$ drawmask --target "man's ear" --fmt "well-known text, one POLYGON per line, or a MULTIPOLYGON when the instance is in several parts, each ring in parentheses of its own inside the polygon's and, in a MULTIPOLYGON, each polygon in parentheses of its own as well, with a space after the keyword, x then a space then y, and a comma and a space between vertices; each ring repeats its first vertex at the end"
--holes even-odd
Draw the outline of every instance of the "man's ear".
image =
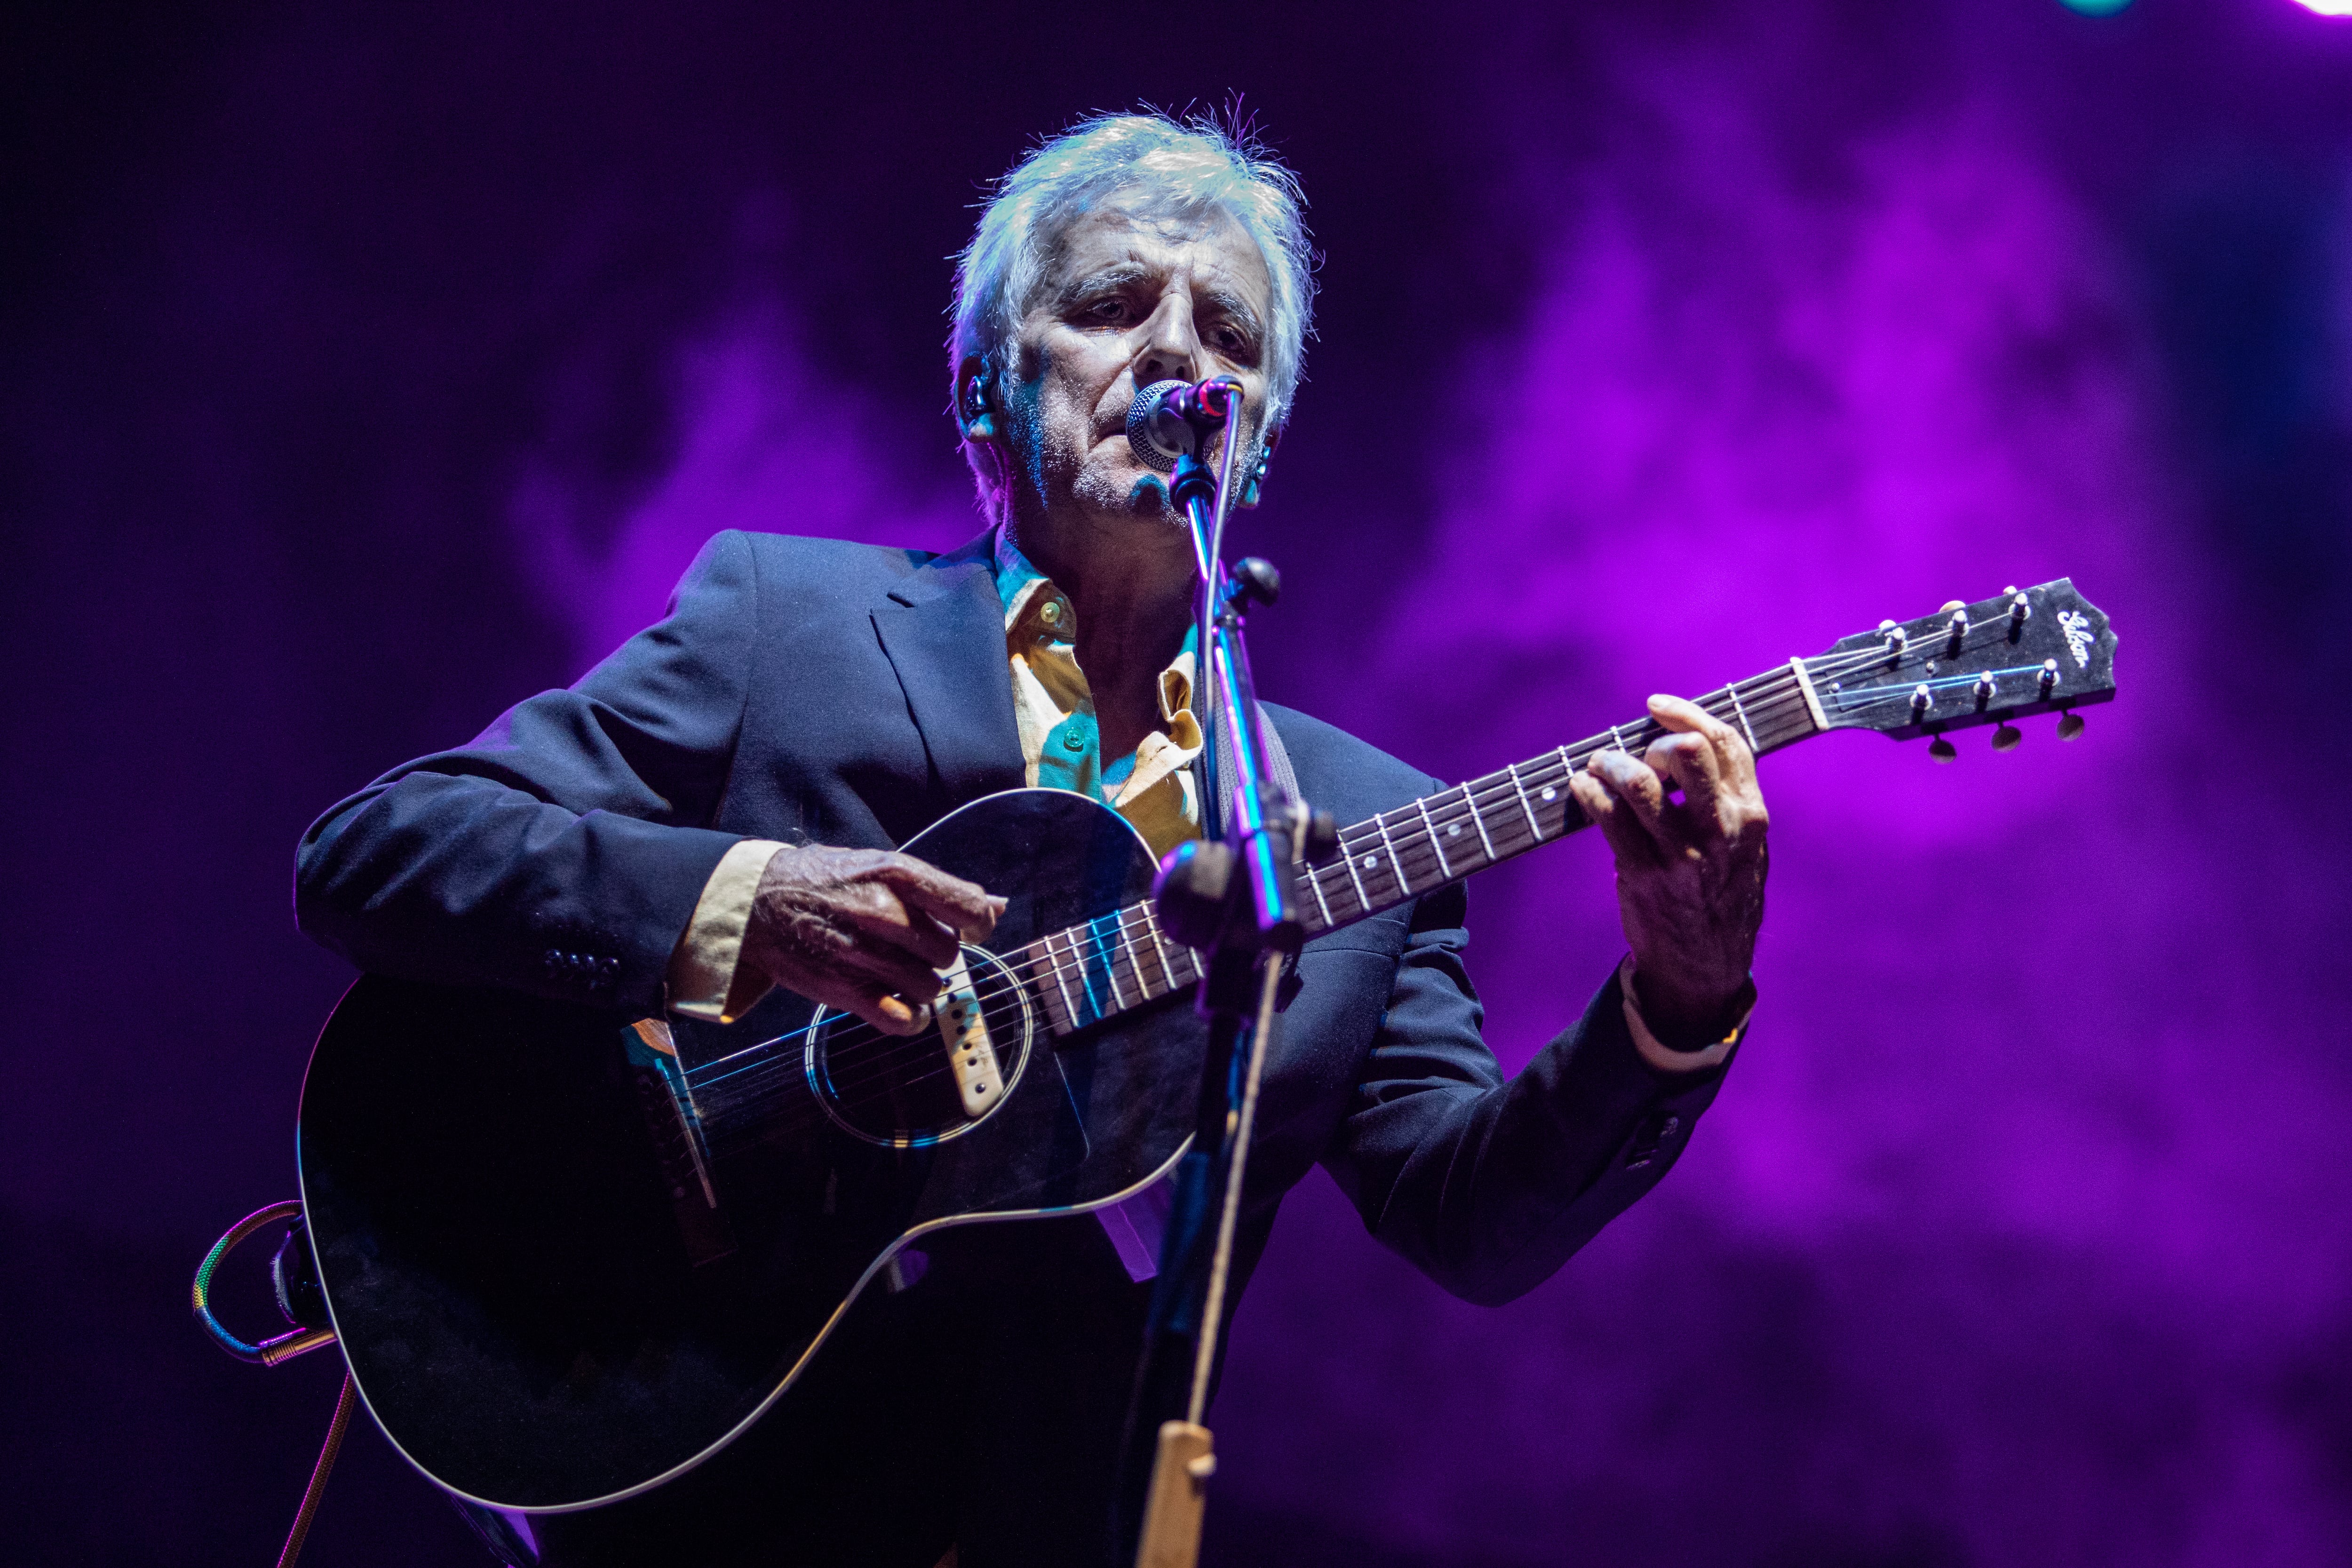
POLYGON ((986 355, 968 355, 959 363, 955 384, 955 414, 965 441, 986 443, 1000 439, 1001 422, 1000 393, 995 371, 986 355))

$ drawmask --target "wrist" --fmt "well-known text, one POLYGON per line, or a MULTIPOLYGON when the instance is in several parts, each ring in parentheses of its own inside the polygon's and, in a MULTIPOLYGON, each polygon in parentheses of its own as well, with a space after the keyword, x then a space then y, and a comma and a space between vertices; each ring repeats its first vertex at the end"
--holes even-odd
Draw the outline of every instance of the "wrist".
POLYGON ((1742 974, 1736 983, 1701 987, 1661 985, 1629 955, 1623 976, 1633 1005, 1653 1041, 1671 1053, 1694 1055, 1733 1043, 1747 1023, 1758 997, 1752 975, 1742 974))

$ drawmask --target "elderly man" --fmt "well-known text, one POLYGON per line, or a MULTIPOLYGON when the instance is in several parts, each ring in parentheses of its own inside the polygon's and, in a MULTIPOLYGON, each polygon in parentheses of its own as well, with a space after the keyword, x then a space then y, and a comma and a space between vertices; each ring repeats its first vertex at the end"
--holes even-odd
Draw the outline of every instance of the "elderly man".
MULTIPOLYGON (((713 539, 679 586, 669 614, 570 689, 529 699, 467 747, 408 764, 328 813, 299 850, 299 913, 312 935, 372 971, 594 1000, 626 1013, 731 1019, 777 986, 903 1035, 920 1029, 960 941, 986 939, 1001 906, 991 893, 894 850, 957 805, 1022 784, 1078 790, 1116 808, 1160 852, 1199 831, 1191 540, 1159 476, 1137 461, 1123 428, 1139 387, 1230 374, 1246 389, 1249 450, 1262 453, 1290 413, 1311 299, 1308 254, 1289 174, 1212 128, 1139 115, 1092 121, 1042 147, 1003 181, 961 265, 952 350, 953 405, 991 528, 950 555, 740 533, 713 539)), ((1310 942, 1265 1083, 1236 1265, 1245 1279, 1284 1192, 1320 1162, 1381 1238, 1460 1296, 1496 1303, 1529 1289, 1664 1173, 1714 1094, 1754 997, 1747 972, 1762 908, 1765 812, 1742 740, 1693 705, 1661 697, 1652 712, 1669 733, 1643 756, 1603 751, 1570 787, 1612 845, 1630 955, 1573 1024, 1507 1083, 1479 1037, 1480 1011, 1463 967, 1465 897, 1453 886, 1310 942)), ((967 1566, 1097 1562, 1152 1268, 1152 1205, 935 1235, 929 1274, 892 1303, 932 1317, 947 1355, 838 1373, 823 1360, 791 1394, 825 1436, 748 1435, 685 1478, 611 1508, 536 1520, 533 1548, 549 1563, 878 1563, 925 1568, 952 1548, 967 1566)), ((1437 782, 1305 714, 1268 710, 1304 795, 1348 821, 1413 801, 1437 782)))

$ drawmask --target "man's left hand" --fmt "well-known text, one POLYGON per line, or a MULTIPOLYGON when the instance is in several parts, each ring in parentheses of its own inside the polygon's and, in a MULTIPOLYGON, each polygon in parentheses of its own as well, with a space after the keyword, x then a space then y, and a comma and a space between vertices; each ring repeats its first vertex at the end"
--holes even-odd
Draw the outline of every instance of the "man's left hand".
POLYGON ((1653 696, 1649 713, 1669 731, 1638 757, 1615 749, 1596 753, 1570 781, 1571 793, 1588 817, 1600 826, 1614 854, 1623 928, 1633 955, 1639 1004, 1645 1024, 1661 1042, 1675 1048, 1695 1048, 1719 1037, 1738 1022, 1732 1015, 1746 988, 1763 907, 1769 816, 1756 780, 1753 752, 1738 733, 1696 705, 1678 697, 1653 696))

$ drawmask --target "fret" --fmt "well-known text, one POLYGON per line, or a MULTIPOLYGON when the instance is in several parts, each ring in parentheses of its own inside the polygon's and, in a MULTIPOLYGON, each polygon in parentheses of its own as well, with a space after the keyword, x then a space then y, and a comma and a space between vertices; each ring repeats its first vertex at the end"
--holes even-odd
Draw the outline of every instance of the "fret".
POLYGON ((1437 858, 1441 875, 1448 881, 1453 880, 1454 875, 1429 810, 1426 797, 1415 800, 1414 805, 1423 820, 1424 831, 1437 858))
POLYGON ((1752 753, 1760 754, 1762 748, 1742 704, 1737 683, 1725 689, 1735 712, 1745 733, 1752 753))
POLYGON ((1318 907, 1320 912, 1324 929, 1328 930, 1336 924, 1322 888, 1319 868, 1310 866, 1301 866, 1300 875, 1313 891, 1318 907))
POLYGON ((1197 956, 1192 950, 1180 943, 1176 951, 1175 959, 1177 969, 1175 985, 1180 987, 1192 983, 1200 977, 1201 970, 1197 956))
POLYGON ((1475 793, 1467 784, 1462 787, 1465 804, 1468 808, 1473 825, 1478 835, 1486 858, 1490 864, 1499 858, 1485 824, 1477 805, 1475 793))
POLYGON ((1400 895, 1410 896, 1412 889, 1403 866, 1390 835, 1385 814, 1380 814, 1371 819, 1387 851, 1391 878, 1396 883, 1400 895))
POLYGON ((1530 847, 1543 840, 1542 830, 1532 803, 1528 797, 1526 786, 1519 779, 1516 764, 1508 764, 1506 770, 1510 784, 1526 816, 1530 831, 1530 847))
POLYGON ((1107 941, 1099 928, 1099 921, 1089 926, 1089 935, 1099 955, 1091 964, 1109 992, 1109 1005, 1106 1006, 1097 1001, 1097 1016, 1107 1016, 1124 1010, 1128 1005, 1123 999, 1118 975, 1118 949, 1115 943, 1107 941))
POLYGON ((1069 1026, 1072 1030, 1083 1027, 1087 1021, 1083 966, 1075 963, 1076 944, 1067 931, 1047 938, 1047 952, 1055 966, 1057 983, 1068 1010, 1069 1026))
POLYGON ((1136 993, 1136 1004, 1143 1004, 1165 993, 1152 990, 1152 978, 1143 967, 1143 943, 1151 936, 1146 921, 1150 915, 1150 906, 1146 902, 1132 902, 1119 911, 1119 951, 1127 959, 1127 985, 1136 993), (1135 917, 1129 925, 1129 917, 1135 917))
POLYGON ((1066 1020, 1066 1032, 1080 1027, 1079 1014, 1069 990, 1066 974, 1054 951, 1053 937, 1049 936, 1044 942, 1044 955, 1052 971, 1064 1008, 1066 1020))
POLYGON ((1107 948, 1108 954, 1103 966, 1106 978, 1110 988, 1114 1011, 1123 1011, 1127 1005, 1120 994, 1117 973, 1120 943, 1106 943, 1098 928, 1098 921, 1088 925, 1089 933, 1098 945, 1107 948))
POLYGON ((1070 956, 1070 973, 1077 983, 1077 1002, 1080 1010, 1072 1016, 1082 1030, 1103 1015, 1103 1003, 1094 1000, 1094 976, 1087 973, 1087 954, 1078 951, 1074 927, 1061 933, 1061 944, 1070 956))
POLYGON ((1149 902, 1138 906, 1143 910, 1145 928, 1150 937, 1165 984, 1161 995, 1172 992, 1177 987, 1170 965, 1165 948, 1157 926, 1155 910, 1149 902))
POLYGON ((1354 887, 1360 914, 1370 913, 1373 907, 1357 868, 1353 852, 1348 846, 1343 833, 1341 842, 1341 857, 1354 887))

